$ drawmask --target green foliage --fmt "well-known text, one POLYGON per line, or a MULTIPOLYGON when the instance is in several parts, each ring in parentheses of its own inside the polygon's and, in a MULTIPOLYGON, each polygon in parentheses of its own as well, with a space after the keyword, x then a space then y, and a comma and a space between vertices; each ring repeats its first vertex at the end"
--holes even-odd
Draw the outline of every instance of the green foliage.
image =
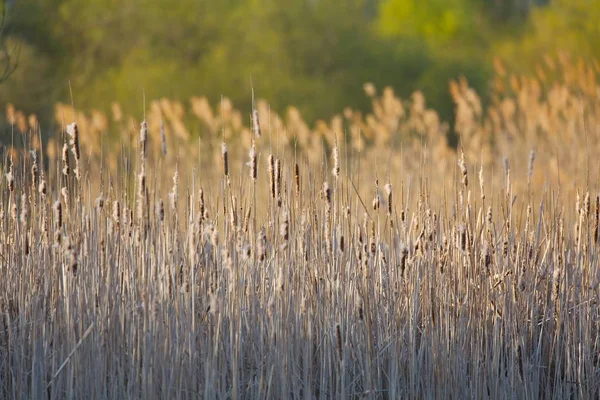
POLYGON ((448 94, 448 80, 464 75, 479 93, 486 93, 492 56, 501 55, 508 63, 524 67, 531 66, 546 52, 565 48, 587 56, 600 56, 600 52, 592 39, 599 37, 600 3, 584 0, 555 0, 549 6, 534 8, 548 0, 517 0, 506 2, 483 0, 291 0, 284 2, 273 0, 86 0, 19 0, 12 3, 4 38, 0 35, 0 45, 19 43, 22 47, 21 64, 10 81, 4 83, 0 92, 0 104, 12 102, 28 113, 37 113, 42 121, 50 121, 53 113, 52 106, 57 101, 70 102, 69 83, 78 107, 107 109, 114 100, 121 102, 126 112, 142 114, 142 91, 148 99, 167 97, 185 102, 191 95, 206 95, 214 105, 225 95, 243 110, 250 107, 252 84, 258 96, 267 99, 276 111, 283 112, 288 105, 296 105, 309 122, 338 113, 346 106, 365 110, 371 105, 361 87, 368 80, 380 88, 390 84, 401 97, 407 98, 414 90, 423 89, 430 104, 440 111, 447 121, 452 120, 453 106, 448 94))

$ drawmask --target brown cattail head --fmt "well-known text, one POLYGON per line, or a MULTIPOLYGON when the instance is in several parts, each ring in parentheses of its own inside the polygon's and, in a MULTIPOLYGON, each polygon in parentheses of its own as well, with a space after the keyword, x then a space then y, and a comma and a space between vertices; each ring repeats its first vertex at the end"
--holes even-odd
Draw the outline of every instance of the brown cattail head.
POLYGON ((205 213, 204 193, 202 188, 200 188, 199 191, 199 217, 200 221, 203 221, 205 213))
POLYGON ((464 152, 461 152, 461 157, 458 162, 462 178, 462 182, 465 187, 469 186, 468 185, 467 167, 464 158, 464 152))
POLYGON ((331 190, 328 182, 326 180, 323 185, 323 191, 322 193, 323 197, 328 205, 329 207, 331 204, 331 190))
POLYGON ((270 190, 271 198, 274 199, 275 197, 275 169, 274 158, 272 154, 268 156, 268 166, 269 178, 270 190))
POLYGON ((600 195, 596 195, 595 208, 595 213, 593 237, 594 237, 594 243, 598 243, 598 239, 599 231, 598 233, 599 228, 600 218, 600 195))
POLYGON ((70 172, 70 165, 68 153, 68 146, 66 142, 63 144, 62 154, 63 170, 62 168, 63 175, 68 176, 70 172))
POLYGON ((392 213, 392 185, 389 183, 387 183, 384 187, 388 197, 387 199, 387 203, 388 209, 387 208, 388 215, 391 215, 392 213))
POLYGON ((74 155, 76 161, 79 161, 80 157, 79 137, 79 133, 77 124, 74 121, 73 123, 69 124, 66 129, 67 134, 70 136, 70 144, 72 147, 72 152, 74 155))
POLYGON ((275 189, 277 201, 278 206, 281 206, 282 200, 281 168, 281 161, 278 157, 275 161, 275 189))
POLYGON ((164 223, 164 218, 165 214, 164 207, 164 202, 162 199, 159 201, 158 210, 158 217, 161 224, 164 223))
POLYGON ((266 257, 266 251, 267 243, 265 229, 261 228, 258 235, 257 242, 257 251, 256 253, 259 261, 264 261, 266 257))
POLYGON ((14 192, 14 183, 13 164, 12 158, 11 156, 10 161, 9 170, 6 176, 9 192, 14 192))
POLYGON ((178 199, 178 181, 179 179, 178 166, 177 166, 174 173, 173 178, 173 185, 171 193, 169 193, 169 197, 171 209, 174 213, 177 209, 178 199))
POLYGON ((295 163, 294 178, 295 186, 295 190, 296 196, 299 196, 300 192, 300 174, 299 167, 298 163, 295 163))
POLYGON ((248 165, 250 168, 250 178, 254 181, 258 180, 257 179, 257 159, 256 150, 254 142, 253 142, 251 147, 249 151, 249 160, 250 158, 248 165))
POLYGON ((140 149, 142 161, 146 159, 146 157, 147 139, 148 135, 148 125, 146 121, 145 120, 141 122, 140 129, 140 149))
POLYGON ((53 208, 55 213, 55 217, 57 229, 61 229, 63 221, 62 216, 62 205, 59 199, 54 203, 53 208))
POLYGON ((287 210, 283 209, 285 210, 282 213, 282 220, 280 226, 280 235, 283 242, 282 245, 282 249, 285 249, 287 247, 287 243, 289 239, 289 216, 287 210))
POLYGON ((35 189, 37 181, 38 172, 38 168, 37 153, 34 149, 30 151, 32 157, 31 178, 32 180, 31 185, 32 183, 32 188, 35 189))
POLYGON ((408 248, 406 245, 402 244, 400 246, 400 263, 399 263, 401 275, 403 278, 406 267, 408 255, 408 248))
POLYGON ((118 227, 120 226, 121 216, 121 210, 119 201, 118 200, 113 202, 113 221, 114 225, 118 227))
POLYGON ((228 162, 228 149, 227 145, 223 142, 221 145, 222 160, 223 166, 224 175, 227 176, 229 175, 228 162))
POLYGON ((333 165, 332 173, 336 180, 339 178, 340 168, 339 156, 338 152, 338 148, 336 145, 333 149, 332 155, 333 161, 333 165))

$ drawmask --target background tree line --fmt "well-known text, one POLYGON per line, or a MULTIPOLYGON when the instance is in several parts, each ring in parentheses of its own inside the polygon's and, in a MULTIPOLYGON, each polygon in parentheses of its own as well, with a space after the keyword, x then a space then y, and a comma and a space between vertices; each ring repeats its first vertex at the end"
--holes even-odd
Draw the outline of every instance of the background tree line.
POLYGON ((69 81, 78 107, 106 109, 117 99, 130 112, 142 113, 141 94, 143 89, 150 98, 163 97, 185 100, 193 95, 206 95, 215 104, 222 95, 230 97, 239 108, 248 109, 251 101, 250 88, 252 82, 258 96, 267 99, 274 109, 280 111, 289 105, 296 105, 308 121, 328 117, 348 106, 359 109, 369 108, 370 102, 361 85, 368 80, 380 88, 390 84, 402 98, 419 88, 423 91, 429 104, 448 120, 452 118, 454 108, 447 90, 449 79, 464 75, 485 99, 493 58, 498 56, 516 70, 532 70, 543 55, 567 49, 579 56, 598 57, 600 49, 593 39, 600 37, 600 2, 585 0, 330 0, 177 0, 12 0, 4 2, 2 12, 7 15, 0 39, 0 73, 11 70, 18 50, 18 67, 0 87, 0 107, 10 102, 27 112, 36 113, 42 122, 50 120, 53 104, 58 101, 70 102, 69 81))

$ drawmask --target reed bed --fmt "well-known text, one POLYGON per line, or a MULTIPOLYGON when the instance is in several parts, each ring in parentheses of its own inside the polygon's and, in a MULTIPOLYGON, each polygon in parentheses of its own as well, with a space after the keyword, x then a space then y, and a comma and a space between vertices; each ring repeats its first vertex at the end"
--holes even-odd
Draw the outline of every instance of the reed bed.
POLYGON ((142 123, 132 165, 133 176, 86 169, 85 157, 79 152, 77 124, 68 125, 61 160, 46 168, 36 151, 5 157, 1 207, 0 398, 588 398, 600 395, 598 291, 599 287, 598 250, 599 196, 583 186, 574 204, 566 201, 558 187, 536 195, 515 197, 512 186, 516 178, 507 164, 496 184, 487 184, 485 170, 467 164, 459 151, 457 166, 447 173, 454 184, 435 186, 427 159, 407 183, 403 171, 381 171, 379 179, 369 182, 363 169, 366 161, 343 146, 333 148, 321 167, 311 166, 305 157, 270 150, 256 131, 251 152, 236 163, 224 142, 212 174, 193 169, 186 182, 179 178, 180 165, 169 182, 148 162, 147 125, 142 123))
MULTIPOLYGON (((156 121, 142 121, 114 153, 106 142, 95 155, 87 146, 90 140, 75 121, 53 138, 60 155, 45 151, 39 131, 24 137, 24 150, 4 151, 0 199, 0 398, 180 399, 195 398, 344 398, 599 398, 600 392, 599 238, 600 200, 595 169, 588 167, 600 133, 593 107, 580 114, 570 107, 574 122, 563 122, 564 113, 552 116, 586 135, 580 143, 551 151, 553 141, 539 137, 526 109, 514 119, 532 131, 514 130, 512 148, 501 130, 511 128, 508 117, 493 130, 493 147, 484 146, 490 126, 460 104, 457 121, 461 140, 457 149, 449 149, 440 126, 407 147, 371 144, 373 148, 357 148, 352 131, 321 143, 317 154, 270 125, 268 117, 253 109, 246 146, 226 135, 181 147, 161 122, 158 135, 151 133, 156 121)), ((452 87, 456 98, 474 101, 466 85, 452 87)))

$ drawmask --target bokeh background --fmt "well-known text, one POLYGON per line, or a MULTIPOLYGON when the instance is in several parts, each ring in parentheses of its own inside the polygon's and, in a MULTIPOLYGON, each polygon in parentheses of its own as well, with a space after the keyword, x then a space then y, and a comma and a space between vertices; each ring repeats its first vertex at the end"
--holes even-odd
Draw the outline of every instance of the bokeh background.
MULTIPOLYGON (((508 70, 511 74, 537 76, 548 73, 546 60, 564 56, 590 64, 600 53, 600 2, 587 0, 227 0, 3 0, 4 25, 0 40, 0 72, 15 63, 15 71, 0 84, 0 105, 4 111, 12 104, 11 112, 0 115, 1 141, 9 140, 15 109, 27 118, 34 115, 46 137, 59 128, 56 105, 60 103, 71 104, 87 113, 98 112, 114 116, 114 111, 143 120, 144 105, 142 92, 146 94, 146 109, 153 100, 165 98, 189 108, 192 96, 200 96, 216 108, 225 96, 240 111, 245 124, 249 125, 253 87, 257 98, 266 100, 271 110, 284 115, 292 105, 309 127, 342 112, 345 107, 364 112, 372 109, 372 100, 365 92, 363 84, 370 81, 378 90, 389 85, 400 98, 407 98, 418 90, 423 93, 428 107, 436 111, 441 121, 448 123, 450 144, 454 143, 456 104, 449 89, 449 81, 464 77, 479 96, 483 109, 492 103, 498 69, 508 70)), ((203 135, 203 131, 192 126, 190 135, 203 135)))

